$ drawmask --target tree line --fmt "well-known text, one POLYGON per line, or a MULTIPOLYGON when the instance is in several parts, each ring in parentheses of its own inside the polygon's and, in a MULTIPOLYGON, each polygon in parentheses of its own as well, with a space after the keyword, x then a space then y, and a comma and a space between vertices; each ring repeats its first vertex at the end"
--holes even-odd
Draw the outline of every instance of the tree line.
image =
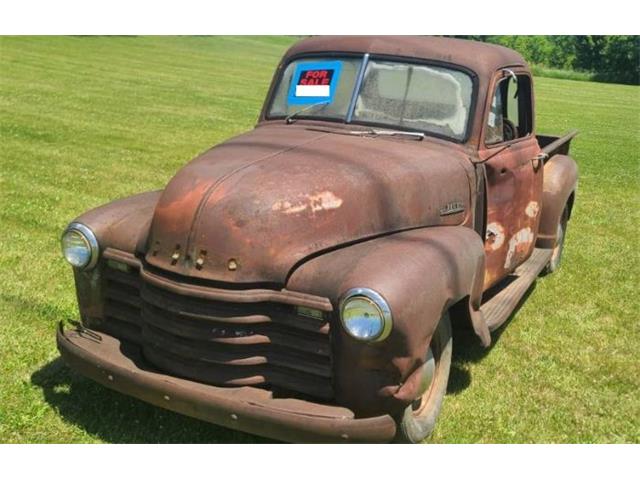
POLYGON ((640 37, 619 35, 603 36, 586 35, 576 36, 523 36, 519 35, 503 36, 477 35, 473 36, 456 36, 460 38, 464 38, 503 45, 519 52, 528 62, 542 67, 590 73, 593 80, 607 82, 640 85, 640 37))

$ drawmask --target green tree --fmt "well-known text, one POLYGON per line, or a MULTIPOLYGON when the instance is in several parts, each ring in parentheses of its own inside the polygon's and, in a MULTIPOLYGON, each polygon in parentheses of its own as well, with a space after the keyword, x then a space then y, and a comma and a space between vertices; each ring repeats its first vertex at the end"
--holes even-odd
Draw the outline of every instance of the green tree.
POLYGON ((640 84, 640 37, 636 36, 520 36, 516 35, 500 36, 475 35, 457 37, 498 44, 511 48, 521 53, 528 62, 545 67, 570 70, 592 73, 595 79, 599 81, 634 84, 640 84))
POLYGON ((601 75, 603 80, 612 81, 618 81, 624 83, 640 85, 640 37, 636 36, 607 36, 602 49, 602 65, 600 69, 596 71, 599 77, 601 75))

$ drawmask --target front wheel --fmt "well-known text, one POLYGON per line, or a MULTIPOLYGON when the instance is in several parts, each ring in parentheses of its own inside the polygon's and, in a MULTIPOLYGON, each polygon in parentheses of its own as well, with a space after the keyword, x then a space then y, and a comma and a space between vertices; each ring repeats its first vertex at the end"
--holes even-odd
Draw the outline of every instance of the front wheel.
POLYGON ((421 393, 412 404, 407 407, 398 423, 397 436, 396 441, 407 443, 419 443, 432 433, 446 392, 452 356, 452 341, 451 324, 449 314, 445 313, 439 323, 430 343, 425 361, 421 393))

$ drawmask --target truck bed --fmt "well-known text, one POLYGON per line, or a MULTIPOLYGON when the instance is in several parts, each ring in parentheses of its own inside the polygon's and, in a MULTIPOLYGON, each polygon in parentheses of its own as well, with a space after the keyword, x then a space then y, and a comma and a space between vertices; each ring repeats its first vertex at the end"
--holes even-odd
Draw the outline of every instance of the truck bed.
POLYGON ((560 137, 547 135, 537 135, 536 138, 543 152, 547 154, 549 158, 557 154, 568 155, 571 141, 578 133, 576 129, 560 137))

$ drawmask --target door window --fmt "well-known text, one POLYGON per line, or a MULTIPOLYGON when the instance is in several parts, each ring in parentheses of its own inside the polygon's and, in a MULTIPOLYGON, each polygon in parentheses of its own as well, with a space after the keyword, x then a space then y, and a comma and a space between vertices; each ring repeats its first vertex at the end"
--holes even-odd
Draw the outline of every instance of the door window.
POLYGON ((499 82, 493 95, 485 131, 485 145, 493 145, 514 140, 528 136, 532 133, 531 82, 528 75, 514 75, 509 71, 504 70, 506 77, 499 82))

